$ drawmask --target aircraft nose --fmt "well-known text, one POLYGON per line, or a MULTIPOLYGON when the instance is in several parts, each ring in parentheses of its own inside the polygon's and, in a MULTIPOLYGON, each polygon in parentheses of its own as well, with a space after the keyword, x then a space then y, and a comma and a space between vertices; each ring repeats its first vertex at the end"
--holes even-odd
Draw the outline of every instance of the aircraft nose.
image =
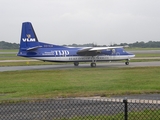
POLYGON ((135 54, 128 52, 127 51, 128 55, 130 55, 131 57, 135 57, 135 54))
POLYGON ((132 56, 135 57, 134 53, 132 56))

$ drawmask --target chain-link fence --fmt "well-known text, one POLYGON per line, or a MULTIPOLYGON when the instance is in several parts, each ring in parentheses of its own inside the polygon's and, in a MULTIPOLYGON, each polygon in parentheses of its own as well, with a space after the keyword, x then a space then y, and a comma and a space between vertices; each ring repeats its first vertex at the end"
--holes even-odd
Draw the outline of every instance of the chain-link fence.
POLYGON ((160 101, 156 100, 153 101, 149 100, 148 101, 144 100, 129 100, 123 99, 125 100, 119 99, 96 99, 82 98, 78 98, 76 99, 41 99, 9 100, 4 100, 0 102, 0 120, 160 120, 160 101))

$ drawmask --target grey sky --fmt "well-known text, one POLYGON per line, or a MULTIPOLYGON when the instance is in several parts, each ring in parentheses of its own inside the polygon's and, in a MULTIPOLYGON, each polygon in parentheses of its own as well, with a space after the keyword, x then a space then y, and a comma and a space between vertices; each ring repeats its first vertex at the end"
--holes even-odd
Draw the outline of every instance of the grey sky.
POLYGON ((151 40, 154 41, 160 41, 160 0, 0 0, 0 37, 0 41, 3 41, 19 43, 21 31, 22 22, 28 21, 32 23, 39 40, 39 41, 44 42, 56 44, 70 44, 75 43, 77 44, 94 43, 102 45, 108 45, 112 43, 132 43, 138 41, 142 41, 147 42, 151 40))

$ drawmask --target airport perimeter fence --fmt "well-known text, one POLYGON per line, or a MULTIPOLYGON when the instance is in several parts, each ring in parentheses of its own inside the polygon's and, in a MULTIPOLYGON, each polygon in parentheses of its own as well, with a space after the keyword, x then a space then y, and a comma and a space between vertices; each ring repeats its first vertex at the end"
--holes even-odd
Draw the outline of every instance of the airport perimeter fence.
POLYGON ((156 100, 146 100, 114 99, 105 99, 81 98, 77 98, 75 99, 37 99, 9 100, 1 100, 0 103, 0 120, 160 120, 160 101, 156 100))

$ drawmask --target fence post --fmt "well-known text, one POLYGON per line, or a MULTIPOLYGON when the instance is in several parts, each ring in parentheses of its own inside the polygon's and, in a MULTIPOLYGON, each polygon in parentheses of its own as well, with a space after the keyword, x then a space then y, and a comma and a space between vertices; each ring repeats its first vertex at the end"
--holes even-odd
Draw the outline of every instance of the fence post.
POLYGON ((126 97, 124 100, 123 98, 124 108, 124 120, 128 120, 128 104, 127 106, 128 102, 126 97))

